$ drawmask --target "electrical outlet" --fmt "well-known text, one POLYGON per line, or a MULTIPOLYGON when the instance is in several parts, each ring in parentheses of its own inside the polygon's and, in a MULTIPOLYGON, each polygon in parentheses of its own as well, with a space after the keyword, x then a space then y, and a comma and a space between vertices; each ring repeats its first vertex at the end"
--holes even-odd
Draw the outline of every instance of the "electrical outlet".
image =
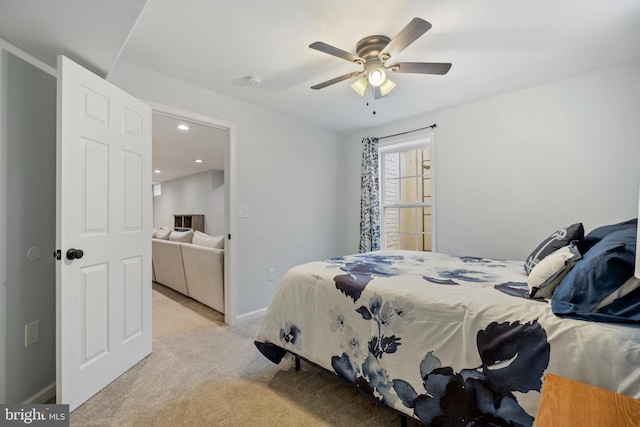
POLYGON ((25 347, 27 347, 38 342, 39 340, 39 320, 25 325, 25 347))
POLYGON ((269 268, 268 271, 268 280, 271 281, 275 280, 275 275, 276 271, 275 268, 269 268))

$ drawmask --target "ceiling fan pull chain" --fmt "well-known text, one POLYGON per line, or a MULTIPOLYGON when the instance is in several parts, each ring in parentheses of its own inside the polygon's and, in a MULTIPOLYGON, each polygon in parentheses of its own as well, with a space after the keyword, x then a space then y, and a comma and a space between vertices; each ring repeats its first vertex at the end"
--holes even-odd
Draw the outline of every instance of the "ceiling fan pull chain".
POLYGON ((375 103, 375 89, 373 86, 369 86, 367 92, 367 97, 371 99, 366 102, 367 107, 371 104, 372 110, 372 114, 376 116, 375 103))

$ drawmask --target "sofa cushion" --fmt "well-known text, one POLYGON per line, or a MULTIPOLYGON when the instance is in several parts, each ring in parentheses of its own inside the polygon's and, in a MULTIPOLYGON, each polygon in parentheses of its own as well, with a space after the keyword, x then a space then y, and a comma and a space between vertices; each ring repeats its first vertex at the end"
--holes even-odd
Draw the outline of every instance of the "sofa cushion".
POLYGON ((201 232, 195 231, 192 242, 193 244, 206 247, 220 249, 224 249, 224 236, 211 236, 201 232))
POLYGON ((170 232, 169 240, 177 242, 186 243, 192 243, 194 232, 193 230, 181 231, 175 231, 175 230, 170 232))
POLYGON ((152 239, 152 256, 153 268, 156 282, 171 288, 185 295, 189 295, 185 274, 182 253, 182 243, 159 239, 152 239))
POLYGON ((220 249, 205 247, 193 244, 182 243, 182 256, 184 263, 184 271, 190 297, 224 314, 224 250, 220 249))
POLYGON ((170 230, 166 230, 161 228, 161 229, 156 230, 154 238, 164 240, 169 240, 169 237, 171 232, 170 230))

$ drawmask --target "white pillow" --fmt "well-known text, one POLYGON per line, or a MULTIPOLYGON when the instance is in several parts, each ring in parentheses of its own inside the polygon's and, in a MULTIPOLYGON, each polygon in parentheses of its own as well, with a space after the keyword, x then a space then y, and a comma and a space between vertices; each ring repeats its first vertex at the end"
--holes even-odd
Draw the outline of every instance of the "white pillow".
POLYGON ((224 249, 224 236, 211 236, 201 232, 196 231, 193 237, 192 243, 201 246, 220 249, 224 249))
POLYGON ((155 237, 156 239, 169 240, 170 232, 171 234, 170 230, 158 229, 160 230, 156 230, 154 238, 155 237))
POLYGON ((581 256, 574 243, 560 248, 546 256, 535 265, 528 276, 527 282, 530 292, 530 298, 551 298, 554 290, 577 261, 581 259, 581 256))
POLYGON ((192 243, 193 235, 194 237, 194 232, 193 230, 181 231, 175 231, 175 230, 170 232, 169 240, 177 242, 188 243, 192 243))

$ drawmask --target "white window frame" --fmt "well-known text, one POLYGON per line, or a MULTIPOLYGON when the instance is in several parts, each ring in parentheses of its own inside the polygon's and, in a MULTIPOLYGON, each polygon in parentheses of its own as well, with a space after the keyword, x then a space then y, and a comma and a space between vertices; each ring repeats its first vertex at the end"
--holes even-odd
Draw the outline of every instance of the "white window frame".
POLYGON ((411 135, 405 135, 389 138, 385 141, 378 144, 378 154, 380 160, 378 170, 380 186, 379 187, 379 197, 381 220, 380 219, 381 237, 381 248, 386 249, 386 234, 384 216, 385 208, 417 207, 426 206, 422 203, 410 204, 401 204, 385 206, 383 197, 384 185, 384 170, 383 155, 386 153, 404 151, 402 150, 428 145, 431 151, 431 203, 427 206, 431 206, 431 252, 437 252, 436 223, 436 163, 435 136, 433 131, 415 133, 411 135))

